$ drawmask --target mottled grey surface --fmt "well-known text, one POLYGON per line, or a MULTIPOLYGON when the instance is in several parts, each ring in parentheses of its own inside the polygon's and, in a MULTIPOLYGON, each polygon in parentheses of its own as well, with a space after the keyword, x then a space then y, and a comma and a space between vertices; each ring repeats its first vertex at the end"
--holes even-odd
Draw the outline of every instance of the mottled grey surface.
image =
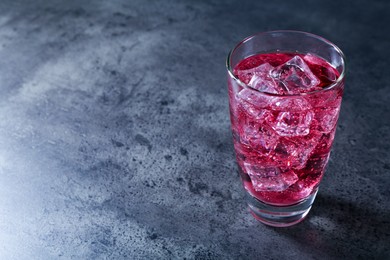
POLYGON ((43 1, 3 0, 0 4, 0 259, 185 259, 390 259, 390 126, 389 21, 390 4, 386 1, 227 1, 223 3, 215 1, 43 1), (229 49, 244 37, 257 32, 272 29, 297 29, 319 34, 336 43, 346 53, 348 65, 345 96, 331 160, 313 209, 305 221, 291 228, 281 229, 267 227, 255 221, 247 212, 236 168, 229 126, 227 90, 224 62, 229 49))

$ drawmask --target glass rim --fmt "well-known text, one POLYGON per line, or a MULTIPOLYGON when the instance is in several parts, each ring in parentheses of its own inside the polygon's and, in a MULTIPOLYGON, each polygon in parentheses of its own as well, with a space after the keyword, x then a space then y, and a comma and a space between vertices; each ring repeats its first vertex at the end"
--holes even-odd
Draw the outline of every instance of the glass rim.
POLYGON ((301 96, 305 96, 318 93, 324 92, 332 89, 339 85, 344 79, 346 72, 346 67, 345 56, 339 47, 328 40, 320 36, 310 33, 302 31, 292 30, 276 30, 270 31, 260 32, 252 35, 245 38, 237 44, 236 44, 234 48, 230 50, 226 60, 226 67, 231 78, 232 78, 241 86, 245 88, 250 88, 250 89, 263 94, 271 96, 284 97, 301 96), (260 36, 264 34, 270 34, 272 33, 292 33, 305 35, 310 37, 315 38, 328 44, 334 48, 341 58, 342 71, 336 81, 331 84, 330 85, 319 90, 296 94, 282 94, 284 95, 270 93, 258 90, 242 82, 239 78, 234 75, 233 70, 231 66, 231 57, 236 49, 243 44, 255 37, 260 36))

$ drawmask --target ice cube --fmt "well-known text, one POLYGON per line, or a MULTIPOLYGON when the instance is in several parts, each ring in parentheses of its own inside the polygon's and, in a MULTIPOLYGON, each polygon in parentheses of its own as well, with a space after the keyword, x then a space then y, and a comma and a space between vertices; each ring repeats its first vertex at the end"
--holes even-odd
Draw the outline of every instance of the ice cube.
POLYGON ((276 119, 271 125, 274 130, 281 136, 304 136, 310 133, 310 125, 314 114, 310 111, 303 111, 301 112, 280 112, 276 119))
POLYGON ((284 91, 271 77, 267 76, 258 75, 254 74, 248 85, 257 90, 263 92, 265 92, 273 94, 280 94, 280 95, 284 94, 284 91))
POLYGON ((261 167, 256 165, 252 165, 244 162, 245 170, 250 177, 253 186, 256 191, 283 191, 285 190, 295 183, 298 179, 297 175, 291 170, 283 171, 276 167, 261 167))
POLYGON ((282 165, 282 164, 286 167, 292 167, 296 169, 300 169, 304 167, 312 152, 318 143, 320 136, 314 135, 309 136, 290 138, 283 137, 278 140, 278 142, 273 151, 270 152, 270 156, 278 165, 282 165))
POLYGON ((265 164, 262 162, 267 162, 267 154, 260 153, 257 151, 247 146, 242 144, 241 142, 236 142, 235 140, 234 145, 237 158, 237 161, 241 169, 246 173, 245 168, 243 164, 244 162, 249 163, 255 165, 267 165, 263 167, 265 167, 269 165, 270 164, 265 164))
POLYGON ((297 171, 297 175, 299 175, 299 179, 291 188, 299 194, 299 197, 304 198, 311 194, 318 185, 324 172, 329 158, 329 154, 323 154, 325 155, 316 156, 309 159, 305 168, 299 171, 297 171))
POLYGON ((320 137, 321 136, 315 149, 315 153, 322 154, 326 154, 330 152, 332 144, 334 139, 335 133, 335 131, 331 131, 330 133, 319 133, 320 137))
POLYGON ((308 179, 304 180, 299 180, 291 187, 294 192, 295 190, 297 198, 304 198, 308 196, 313 192, 314 188, 318 187, 318 181, 315 180, 309 181, 310 177, 308 179))
POLYGON ((272 101, 272 97, 267 96, 263 94, 250 89, 244 88, 237 95, 237 101, 247 114, 259 121, 263 120, 266 115, 264 114, 265 112, 265 108, 269 107, 269 106, 272 101))
POLYGON ((259 91, 264 92, 275 94, 284 94, 285 90, 278 85, 270 74, 275 68, 268 63, 264 63, 256 67, 245 70, 240 70, 236 72, 239 79, 254 89, 259 91))
POLYGON ((288 97, 275 97, 271 100, 274 101, 270 104, 273 111, 286 111, 297 112, 301 111, 310 110, 312 107, 305 97, 292 97, 286 96, 288 97))
POLYGON ((241 106, 246 113, 251 117, 255 119, 259 122, 264 120, 265 119, 267 115, 267 111, 265 109, 259 108, 253 105, 246 102, 242 102, 244 103, 241 103, 241 106))
POLYGON ((330 153, 328 153, 320 155, 316 154, 316 155, 310 157, 307 162, 305 168, 304 168, 297 172, 300 178, 305 178, 308 176, 312 177, 317 177, 317 178, 323 174, 328 162, 330 153))
POLYGON ((285 63, 277 67, 271 71, 271 75, 275 80, 278 83, 284 87, 289 94, 297 94, 312 91, 316 89, 315 87, 320 84, 319 80, 311 71, 309 67, 302 58, 298 56, 294 56, 294 57, 285 63))
POLYGON ((339 113, 339 107, 335 107, 337 108, 317 108, 315 111, 315 117, 314 117, 316 121, 318 130, 324 133, 329 133, 335 126, 337 122, 339 113))
POLYGON ((261 139, 261 134, 259 133, 258 126, 249 124, 243 124, 242 127, 240 134, 240 142, 245 145, 253 148, 256 149, 259 142, 260 137, 261 139))
POLYGON ((259 152, 263 154, 267 153, 274 148, 278 141, 278 137, 271 128, 265 125, 257 124, 248 124, 242 124, 242 131, 240 134, 240 139, 241 143, 255 149, 259 152))
POLYGON ((316 56, 312 54, 308 54, 303 57, 303 60, 310 64, 321 67, 321 76, 326 78, 328 81, 333 82, 337 80, 337 76, 335 72, 331 70, 334 69, 332 65, 323 59, 316 56))
POLYGON ((268 107, 271 101, 272 101, 272 97, 267 96, 263 94, 247 88, 243 88, 237 95, 238 99, 242 101, 244 101, 250 104, 260 108, 264 108, 268 107))
POLYGON ((304 97, 275 97, 271 106, 274 111, 272 116, 267 117, 267 123, 281 136, 302 136, 306 135, 310 132, 310 128, 312 120, 314 115, 311 109, 311 105, 308 103, 304 97))
POLYGON ((270 71, 274 69, 275 68, 268 63, 265 63, 250 69, 244 70, 240 70, 236 71, 237 76, 240 80, 246 84, 250 84, 249 83, 254 75, 265 77, 267 77, 268 74, 269 76, 270 71))
POLYGON ((342 99, 342 89, 335 89, 333 90, 321 91, 307 96, 305 97, 310 104, 313 108, 322 107, 335 108, 340 106, 342 99))

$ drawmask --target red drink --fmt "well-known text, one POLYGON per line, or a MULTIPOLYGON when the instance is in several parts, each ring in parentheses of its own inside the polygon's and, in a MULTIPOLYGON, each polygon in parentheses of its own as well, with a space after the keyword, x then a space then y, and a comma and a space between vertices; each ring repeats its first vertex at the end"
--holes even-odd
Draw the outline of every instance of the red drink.
POLYGON ((255 55, 244 59, 234 67, 234 75, 249 87, 244 87, 239 84, 229 84, 230 110, 234 143, 237 159, 245 189, 254 197, 265 203, 282 206, 295 204, 303 200, 316 191, 326 167, 335 133, 342 95, 343 87, 334 88, 330 87, 339 76, 339 72, 327 62, 321 58, 313 54, 281 53, 268 53, 255 55))

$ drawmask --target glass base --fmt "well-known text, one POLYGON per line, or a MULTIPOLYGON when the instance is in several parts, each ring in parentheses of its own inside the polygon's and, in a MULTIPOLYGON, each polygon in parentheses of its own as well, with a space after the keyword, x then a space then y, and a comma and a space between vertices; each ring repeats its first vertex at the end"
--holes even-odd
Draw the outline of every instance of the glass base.
POLYGON ((270 226, 279 227, 286 227, 294 225, 302 221, 308 214, 315 199, 318 189, 309 196, 309 197, 302 201, 296 204, 289 206, 278 206, 266 204, 260 201, 247 193, 247 200, 250 210, 251 214, 258 220, 263 223, 270 226))

